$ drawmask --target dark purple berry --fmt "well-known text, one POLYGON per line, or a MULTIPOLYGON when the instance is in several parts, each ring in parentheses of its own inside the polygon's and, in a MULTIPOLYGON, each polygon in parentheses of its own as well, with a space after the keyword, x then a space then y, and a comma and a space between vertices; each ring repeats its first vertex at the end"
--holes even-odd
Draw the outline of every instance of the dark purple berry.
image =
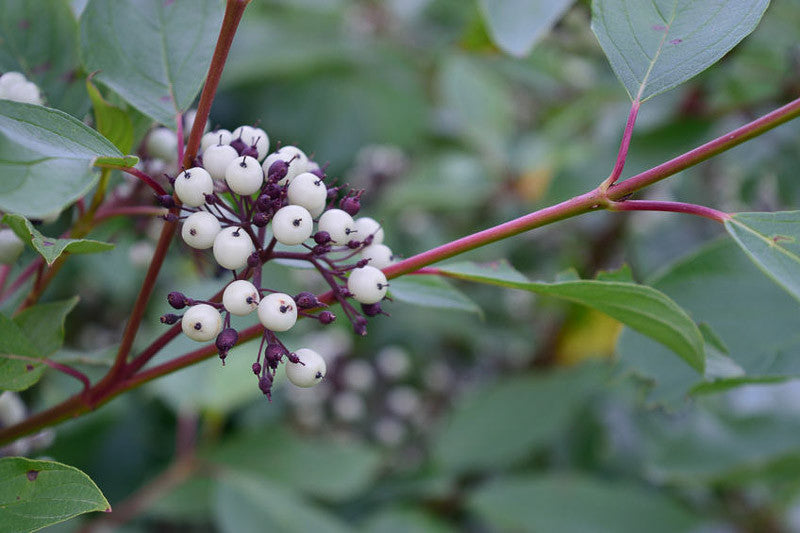
POLYGON ((359 194, 355 196, 347 196, 340 201, 340 208, 352 216, 355 216, 359 211, 361 207, 359 199, 359 194))
POLYGON ((299 309, 308 309, 325 306, 313 293, 309 292, 302 292, 293 297, 299 309))
POLYGON ((160 319, 161 323, 169 325, 173 325, 179 321, 181 317, 177 315, 169 313, 160 317, 160 319))
POLYGON ((355 249, 353 250, 360 248, 362 244, 361 241, 355 240, 352 240, 348 241, 347 246, 350 249, 355 249))
POLYGON ((267 194, 261 194, 256 201, 256 209, 260 211, 266 211, 270 209, 271 205, 272 198, 267 194))
POLYGON ((220 354, 226 353, 235 346, 238 340, 238 331, 232 328, 226 328, 221 331, 217 337, 215 344, 220 354))
POLYGON ((260 390, 264 394, 269 398, 271 394, 272 378, 270 374, 266 374, 260 378, 258 385, 260 390))
POLYGON ((250 147, 241 139, 243 138, 239 137, 234 139, 230 142, 230 146, 234 148, 240 155, 244 155, 243 151, 250 147))
POLYGON ((328 325, 335 321, 336 317, 332 312, 328 311, 322 311, 318 317, 320 323, 324 325, 328 325))
POLYGON ((270 182, 265 184, 263 188, 265 194, 271 198, 274 199, 280 198, 283 192, 283 187, 274 183, 270 182))
POLYGON ((255 362, 254 364, 253 362, 252 369, 253 373, 258 376, 261 372, 262 368, 261 364, 259 362, 255 362))
POLYGON ((213 194, 205 194, 204 197, 207 204, 212 205, 217 203, 217 197, 213 194))
POLYGON ((271 218, 271 212, 261 211, 256 213, 253 217, 253 224, 257 227, 261 228, 266 226, 269 222, 271 218))
POLYGON ((367 320, 362 316, 357 316, 352 321, 353 325, 353 329, 356 334, 362 336, 367 336, 367 320))
POLYGON ((251 146, 247 146, 239 152, 241 156, 247 156, 258 159, 258 151, 255 145, 249 145, 251 146))
POLYGON ((175 309, 181 309, 187 306, 187 298, 183 293, 175 291, 168 294, 167 298, 169 305, 175 309))
POLYGON ((330 234, 325 231, 318 231, 313 237, 315 242, 320 245, 328 244, 331 240, 330 234))
POLYGON ((177 215, 170 213, 169 213, 165 215, 164 214, 163 219, 168 222, 176 222, 180 219, 177 215))
POLYGON ((158 196, 158 201, 161 206, 167 208, 171 208, 176 206, 175 201, 172 195, 167 194, 158 196))
POLYGON ((275 182, 279 181, 285 177, 288 171, 289 165, 288 163, 282 160, 278 160, 271 164, 268 170, 268 179, 275 182))
POLYGON ((382 313, 382 309, 380 303, 376 303, 372 304, 361 304, 361 308, 363 313, 367 316, 372 317, 376 316, 382 313))
POLYGON ((331 246, 329 245, 317 245, 312 248, 312 254, 319 256, 324 255, 331 251, 331 246))
POLYGON ((320 178, 320 179, 324 179, 326 176, 325 172, 320 168, 319 167, 309 171, 312 174, 320 178))
POLYGON ((251 253, 247 260, 247 265, 252 268, 257 268, 261 263, 260 257, 258 251, 254 251, 256 252, 251 253))

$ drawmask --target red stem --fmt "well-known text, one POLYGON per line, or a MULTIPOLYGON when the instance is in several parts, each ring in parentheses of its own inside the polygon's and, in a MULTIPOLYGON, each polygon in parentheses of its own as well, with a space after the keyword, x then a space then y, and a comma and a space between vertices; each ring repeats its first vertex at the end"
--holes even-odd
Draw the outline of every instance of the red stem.
POLYGON ((601 187, 606 189, 615 183, 621 175, 625 165, 626 159, 629 149, 634 127, 640 106, 640 102, 637 98, 632 104, 626 124, 615 165, 610 176, 605 181, 601 187))
POLYGON ((691 214, 711 219, 720 222, 724 222, 732 217, 728 214, 709 207, 694 204, 679 202, 639 200, 627 200, 619 202, 611 202, 607 208, 612 211, 659 211, 691 214))
POLYGON ((150 176, 143 172, 133 167, 124 167, 119 169, 139 179, 146 184, 152 189, 160 196, 166 195, 167 191, 158 183, 150 176))
POLYGON ((26 283, 29 278, 35 274, 44 261, 42 257, 37 257, 23 270, 11 284, 0 296, 0 302, 4 301, 25 283, 26 283))
POLYGON ((177 147, 177 160, 182 161, 184 157, 184 148, 183 115, 181 112, 176 115, 176 125, 177 147))
POLYGON ((72 377, 81 382, 83 386, 83 392, 85 393, 90 389, 91 384, 87 376, 83 373, 71 367, 47 358, 40 358, 23 356, 11 354, 4 354, 5 358, 24 361, 32 363, 43 364, 47 365, 47 366, 72 377))
POLYGON ((12 267, 11 265, 2 265, 0 268, 0 295, 2 295, 3 290, 7 281, 9 275, 11 271, 12 267))

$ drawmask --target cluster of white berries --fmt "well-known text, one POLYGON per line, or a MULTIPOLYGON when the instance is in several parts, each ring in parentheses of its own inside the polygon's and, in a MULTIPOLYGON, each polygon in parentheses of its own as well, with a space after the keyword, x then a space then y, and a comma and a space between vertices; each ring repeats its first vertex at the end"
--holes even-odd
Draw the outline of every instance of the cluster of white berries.
MULTIPOLYGON (((293 296, 261 286, 261 267, 271 259, 305 260, 320 272, 358 334, 366 334, 366 317, 384 314, 379 304, 386 296, 389 283, 382 270, 393 262, 392 250, 383 243, 384 233, 379 222, 369 217, 353 218, 360 208, 361 191, 348 191, 342 197, 343 188, 326 182, 324 170, 296 146, 284 146, 269 154, 270 141, 266 132, 258 127, 241 126, 233 131, 219 130, 206 133, 201 140, 201 154, 192 168, 184 169, 172 180, 175 196, 182 203, 180 216, 168 215, 172 219, 182 219, 181 237, 188 246, 201 250, 210 249, 217 264, 224 269, 233 271, 235 279, 224 290, 221 303, 188 299, 180 293, 171 293, 168 299, 175 309, 188 308, 183 316, 165 315, 161 320, 171 325, 180 320, 183 332, 192 339, 203 343, 215 339, 222 359, 238 340, 238 332, 230 326, 230 315, 245 316, 255 311, 264 330, 263 359, 261 349, 252 371, 260 376, 259 386, 268 396, 278 363, 285 357, 288 361, 286 373, 291 382, 302 387, 312 387, 325 376, 325 361, 319 354, 307 348, 291 352, 274 336, 293 327, 300 316, 317 319, 322 324, 332 323, 336 317, 316 295, 306 292, 293 296), (349 297, 361 304, 361 313, 348 301, 349 297)), ((174 207, 172 197, 161 197, 163 206, 174 207)))
POLYGON ((21 73, 11 71, 0 75, 0 99, 5 99, 23 103, 43 105, 44 103, 40 89, 36 84, 30 81, 21 73))

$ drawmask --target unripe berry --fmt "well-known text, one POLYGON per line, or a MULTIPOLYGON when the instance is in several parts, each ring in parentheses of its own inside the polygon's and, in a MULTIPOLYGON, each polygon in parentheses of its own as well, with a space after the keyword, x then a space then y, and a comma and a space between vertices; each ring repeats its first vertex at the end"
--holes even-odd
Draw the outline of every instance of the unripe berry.
POLYGON ((345 245, 351 239, 351 235, 355 230, 355 225, 351 216, 345 212, 339 209, 331 209, 324 212, 320 218, 318 224, 319 231, 324 231, 328 233, 333 243, 339 245, 345 245))
POLYGON ((382 309, 380 303, 376 303, 372 304, 361 304, 361 309, 364 314, 369 317, 373 317, 378 315, 382 313, 382 309))
POLYGON ((157 196, 158 202, 161 206, 169 209, 176 205, 173 196, 169 194, 166 194, 157 196))
POLYGON ((197 207, 205 204, 205 195, 213 193, 213 182, 208 172, 204 169, 200 167, 193 167, 182 172, 176 177, 174 185, 175 193, 183 204, 190 207, 197 207))
POLYGON ((213 255, 218 264, 224 268, 231 270, 237 270, 244 267, 247 263, 248 258, 255 249, 252 240, 245 230, 239 227, 227 227, 220 231, 214 241, 213 248, 213 255))
POLYGON ((247 147, 253 146, 257 149, 257 154, 256 158, 260 161, 266 157, 269 149, 269 138, 266 132, 262 129, 245 125, 237 128, 233 131, 232 136, 235 139, 241 138, 247 147))
POLYGON ((357 232, 356 235, 359 240, 364 241, 370 236, 372 236, 371 244, 382 244, 384 240, 384 232, 380 224, 372 218, 368 217, 361 217, 355 220, 355 228, 357 232))
POLYGON ((258 228, 265 227, 269 223, 271 214, 270 212, 257 212, 253 217, 253 224, 258 228))
POLYGON ((369 260, 369 265, 379 269, 384 269, 393 263, 393 255, 391 249, 387 246, 383 244, 371 244, 371 245, 364 247, 361 252, 361 258, 369 260))
POLYGON ((222 328, 222 318, 217 310, 213 307, 207 304, 200 304, 192 306, 188 309, 181 320, 182 330, 190 339, 200 342, 205 342, 209 341, 217 336, 222 328))
POLYGON ((323 231, 319 231, 314 234, 314 241, 320 245, 324 245, 331 242, 331 237, 327 232, 323 231))
POLYGON ((286 331, 293 327, 297 320, 297 307, 295 302, 288 294, 282 293, 272 293, 265 296, 258 305, 258 315, 260 323, 267 329, 276 332, 286 331))
POLYGON ((353 270, 350 275, 347 282, 347 288, 355 300, 363 304, 373 304, 382 300, 385 296, 387 291, 388 285, 387 279, 381 270, 371 266, 364 266, 364 267, 353 270))
POLYGON ((169 305, 175 309, 181 309, 187 306, 187 299, 185 295, 181 292, 173 291, 168 294, 167 298, 169 305))
POLYGON ((228 167, 232 161, 236 159, 239 155, 235 149, 229 145, 220 145, 216 144, 210 146, 204 150, 202 155, 203 161, 203 166, 214 180, 221 180, 225 179, 225 174, 228 167))
POLYGON ((257 376, 261 373, 262 367, 260 363, 256 362, 254 363, 253 363, 251 368, 252 368, 253 373, 257 376))
POLYGON ((177 323, 181 318, 181 317, 175 314, 167 313, 169 314, 165 314, 160 317, 160 322, 167 325, 172 325, 177 323))
POLYGON ((290 204, 298 205, 306 208, 313 217, 319 216, 325 208, 327 200, 327 189, 322 180, 313 174, 306 172, 300 174, 290 181, 287 190, 287 199, 290 204))
POLYGON ((177 134, 173 131, 164 127, 160 127, 154 129, 149 133, 145 142, 145 150, 148 156, 155 158, 162 159, 166 161, 177 161, 177 149, 178 145, 177 134))
POLYGON ((283 185, 289 182, 295 177, 308 169, 308 159, 304 152, 295 146, 288 145, 283 147, 279 150, 265 159, 263 166, 265 173, 270 178, 271 166, 277 161, 283 161, 288 164, 285 175, 279 179, 278 184, 283 185))
POLYGON ((326 325, 330 324, 335 321, 336 317, 335 314, 329 311, 323 311, 317 316, 321 324, 326 325))
POLYGON ((13 230, 7 228, 0 230, 0 264, 5 264, 9 265, 14 263, 19 257, 25 247, 25 243, 15 234, 13 230))
POLYGON ((231 191, 237 194, 245 196, 251 195, 260 190, 263 183, 263 172, 257 160, 252 157, 244 156, 231 161, 225 172, 225 179, 231 191))
POLYGON ((339 204, 340 208, 352 216, 355 216, 359 211, 361 207, 359 195, 352 196, 347 196, 341 200, 339 204))
POLYGON ((299 387, 308 388, 315 386, 323 379, 326 373, 326 364, 321 355, 310 349, 304 348, 296 351, 295 354, 299 360, 299 363, 288 362, 286 365, 286 375, 290 382, 299 387))
POLYGON ((238 341, 238 333, 236 329, 230 328, 226 328, 219 333, 215 342, 216 347, 221 357, 224 358, 228 351, 235 346, 238 341))
POLYGON ((230 144, 232 137, 231 132, 225 129, 221 129, 204 134, 201 140, 200 151, 202 154, 209 146, 218 145, 226 145, 230 144))
POLYGON ((313 231, 313 221, 310 213, 303 207, 296 205, 290 205, 280 208, 274 215, 272 221, 272 229, 273 235, 278 242, 287 245, 294 245, 301 244, 310 237, 313 231))
POLYGON ((298 308, 303 309, 309 309, 317 307, 322 307, 323 305, 313 293, 309 292, 301 292, 294 297, 294 299, 297 304, 298 308))
POLYGON ((221 227, 217 218, 209 212, 203 211, 199 211, 190 215, 183 223, 181 234, 183 241, 194 249, 207 249, 213 246, 217 234, 221 231, 221 227))
POLYGON ((229 284, 223 293, 222 302, 226 310, 232 314, 238 316, 246 316, 258 307, 260 299, 258 291, 254 285, 246 280, 236 280, 229 284))

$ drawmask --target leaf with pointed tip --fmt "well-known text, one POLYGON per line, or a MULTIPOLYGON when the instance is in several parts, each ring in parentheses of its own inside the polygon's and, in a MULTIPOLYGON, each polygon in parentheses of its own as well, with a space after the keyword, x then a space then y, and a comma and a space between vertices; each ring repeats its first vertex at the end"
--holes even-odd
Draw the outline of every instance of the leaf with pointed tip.
POLYGON ((647 0, 593 0, 591 26, 615 72, 633 100, 644 101, 684 82, 711 66, 754 30, 769 4, 769 0, 647 0))
POLYGON ((50 525, 62 522, 79 515, 95 511, 111 511, 110 505, 96 484, 84 473, 73 467, 53 461, 32 460, 20 457, 7 457, 0 459, 0 529, 5 532, 30 532, 39 530, 50 525))
POLYGON ((126 153, 130 151, 133 143, 133 126, 129 116, 124 110, 107 102, 97 88, 91 81, 91 79, 87 79, 86 84, 87 90, 92 103, 97 130, 114 144, 122 153, 126 153))
POLYGON ((88 239, 62 239, 45 237, 23 216, 12 214, 5 214, 0 222, 11 228, 17 236, 31 246, 44 258, 48 265, 52 265, 63 253, 82 254, 104 252, 113 248, 114 244, 88 239))
POLYGON ((480 5, 492 39, 499 47, 509 54, 521 57, 527 55, 538 41, 547 33, 572 4, 575 0, 481 0, 480 5))
POLYGON ((704 347, 701 333, 688 314, 666 295, 651 287, 629 282, 594 280, 573 280, 550 283, 529 281, 504 261, 485 267, 472 263, 453 264, 437 267, 440 272, 450 277, 518 289, 551 296, 587 306, 602 312, 668 347, 699 373, 704 369, 704 347))
POLYGON ((731 218, 725 221, 725 226, 729 233, 748 256, 764 273, 794 297, 800 301, 800 210, 789 212, 761 213, 758 212, 733 214, 731 218))
POLYGON ((222 2, 218 0, 175 0, 168 2, 161 0, 91 0, 81 15, 81 48, 83 60, 88 72, 99 71, 94 79, 111 89, 133 106, 156 121, 172 128, 176 127, 175 118, 178 113, 187 110, 194 100, 202 85, 212 57, 222 18, 222 2))

